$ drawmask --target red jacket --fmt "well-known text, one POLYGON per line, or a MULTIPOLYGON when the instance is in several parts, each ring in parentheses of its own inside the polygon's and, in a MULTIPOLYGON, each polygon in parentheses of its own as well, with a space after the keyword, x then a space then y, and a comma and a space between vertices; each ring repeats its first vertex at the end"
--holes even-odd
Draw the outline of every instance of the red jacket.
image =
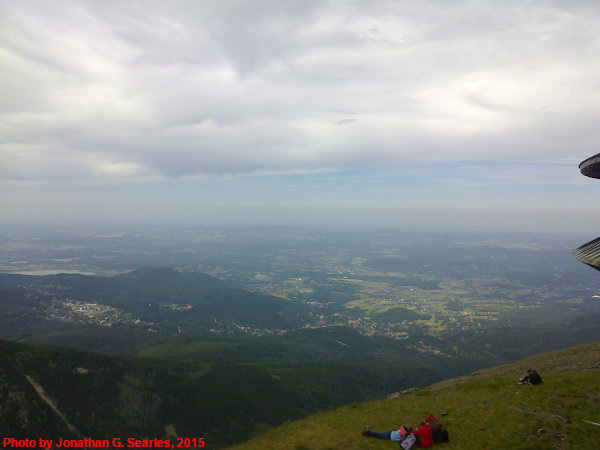
POLYGON ((433 446, 434 444, 431 427, 427 424, 424 424, 412 433, 419 436, 422 448, 427 448, 433 446))

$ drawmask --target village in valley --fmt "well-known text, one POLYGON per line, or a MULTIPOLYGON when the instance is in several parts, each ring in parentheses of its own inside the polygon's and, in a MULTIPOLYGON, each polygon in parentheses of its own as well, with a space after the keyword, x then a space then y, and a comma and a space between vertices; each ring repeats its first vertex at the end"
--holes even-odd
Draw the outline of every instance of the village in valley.
MULTIPOLYGON (((435 298, 444 296, 441 292, 426 291, 415 287, 402 287, 395 290, 386 284, 386 289, 374 292, 372 283, 366 283, 364 290, 356 299, 341 304, 331 301, 319 301, 314 298, 317 282, 305 277, 297 277, 278 283, 270 283, 262 287, 263 290, 292 302, 304 302, 311 310, 302 326, 287 328, 273 328, 257 327, 213 317, 208 325, 196 327, 186 317, 186 313, 194 311, 193 303, 167 303, 159 305, 163 310, 181 313, 181 322, 177 323, 176 334, 192 330, 214 335, 255 336, 285 335, 301 330, 324 328, 334 326, 344 326, 355 330, 365 336, 380 336, 397 340, 407 340, 412 336, 437 335, 443 330, 453 329, 472 330, 483 329, 490 320, 497 320, 498 312, 481 314, 475 310, 471 311, 446 309, 436 306, 435 298)), ((53 285, 39 287, 23 286, 31 300, 40 300, 38 313, 47 321, 71 322, 110 328, 116 326, 132 326, 154 334, 162 328, 161 320, 147 319, 143 313, 136 313, 98 302, 91 297, 88 301, 73 299, 53 285)), ((360 280, 341 276, 336 282, 360 285, 360 280)), ((437 349, 421 345, 417 349, 439 353, 437 349)), ((248 286, 259 291, 261 286, 248 286)))
POLYGON ((46 275, 61 273, 95 274, 109 277, 128 273, 144 264, 168 265, 178 272, 209 276, 231 287, 281 300, 304 311, 292 323, 267 326, 253 324, 242 317, 225 317, 208 309, 200 312, 195 302, 200 299, 178 294, 167 298, 146 299, 143 294, 133 294, 127 302, 115 302, 112 297, 98 298, 93 289, 75 298, 69 290, 50 285, 23 286, 28 296, 38 302, 35 313, 49 323, 77 323, 104 328, 110 334, 115 328, 132 327, 150 333, 186 334, 192 332, 215 336, 281 336, 304 330, 315 330, 335 326, 351 328, 364 336, 404 341, 422 351, 439 352, 439 337, 473 335, 496 329, 507 329, 527 321, 541 325, 593 313, 599 308, 598 290, 569 254, 562 238, 535 239, 518 236, 493 237, 453 236, 406 233, 331 233, 293 229, 270 230, 267 240, 261 230, 179 231, 175 233, 161 230, 111 233, 90 233, 35 237, 16 233, 4 235, 0 266, 7 273, 46 275), (555 265, 549 267, 542 262, 552 256, 555 265))

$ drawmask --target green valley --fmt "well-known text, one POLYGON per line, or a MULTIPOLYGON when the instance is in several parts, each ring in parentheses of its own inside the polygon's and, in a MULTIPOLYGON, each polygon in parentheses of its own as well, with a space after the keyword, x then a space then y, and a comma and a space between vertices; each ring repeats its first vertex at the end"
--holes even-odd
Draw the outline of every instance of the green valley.
MULTIPOLYGON (((341 406, 381 398, 389 394, 423 386, 535 354, 600 340, 597 274, 573 260, 561 236, 477 236, 390 232, 331 232, 285 228, 235 230, 139 230, 127 232, 70 232, 34 236, 23 231, 2 235, 0 261, 6 273, 0 273, 0 338, 10 341, 3 344, 16 358, 2 360, 6 373, 19 379, 15 385, 26 398, 36 399, 24 376, 30 376, 55 398, 73 394, 67 406, 58 408, 87 436, 108 436, 115 423, 101 412, 122 408, 123 399, 131 398, 142 416, 131 413, 132 422, 121 421, 115 430, 133 436, 165 436, 165 426, 183 436, 202 435, 213 449, 241 442, 282 423, 341 406), (77 419, 76 401, 86 405, 96 422, 77 419), (68 390, 50 376, 54 371, 74 386, 87 379, 91 384, 68 390), (89 369, 88 358, 97 358, 99 369, 89 369), (80 397, 89 390, 93 397, 80 397)), ((4 417, 7 432, 17 425, 4 417)))

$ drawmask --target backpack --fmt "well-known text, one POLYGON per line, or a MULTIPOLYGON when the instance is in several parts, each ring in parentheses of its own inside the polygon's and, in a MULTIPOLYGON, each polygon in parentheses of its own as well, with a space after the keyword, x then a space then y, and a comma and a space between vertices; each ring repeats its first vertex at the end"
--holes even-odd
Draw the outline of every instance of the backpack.
POLYGON ((412 432, 420 438, 420 446, 423 448, 428 448, 434 445, 434 441, 433 439, 431 427, 426 422, 417 429, 412 432))
POLYGON ((426 418, 425 423, 429 424, 432 430, 440 430, 442 429, 442 425, 436 417, 432 414, 431 414, 426 418))
POLYGON ((426 421, 430 426, 432 431, 432 435, 434 443, 447 442, 449 441, 449 436, 447 430, 443 429, 443 426, 440 421, 431 414, 427 417, 426 421))
POLYGON ((415 435, 411 434, 408 434, 405 439, 401 442, 400 443, 401 448, 405 450, 410 450, 414 448, 417 439, 415 435))

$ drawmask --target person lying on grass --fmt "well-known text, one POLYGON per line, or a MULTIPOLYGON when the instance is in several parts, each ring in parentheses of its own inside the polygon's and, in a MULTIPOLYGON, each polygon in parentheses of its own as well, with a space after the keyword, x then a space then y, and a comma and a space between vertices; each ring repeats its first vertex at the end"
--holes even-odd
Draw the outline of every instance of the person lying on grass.
POLYGON ((362 435, 364 436, 368 436, 380 439, 393 440, 391 441, 401 442, 405 439, 408 434, 412 432, 412 428, 404 425, 397 430, 394 430, 382 432, 376 432, 369 430, 366 426, 363 428, 362 435))

